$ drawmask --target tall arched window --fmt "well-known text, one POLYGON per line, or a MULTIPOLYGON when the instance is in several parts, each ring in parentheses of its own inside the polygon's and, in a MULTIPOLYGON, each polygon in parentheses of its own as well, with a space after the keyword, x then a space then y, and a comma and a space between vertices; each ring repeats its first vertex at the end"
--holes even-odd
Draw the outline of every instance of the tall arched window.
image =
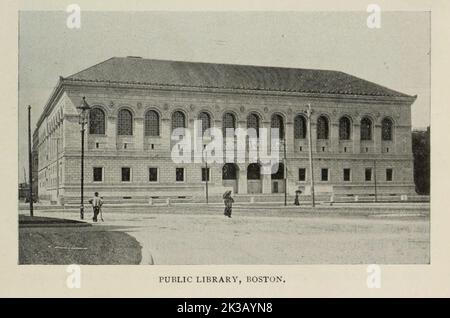
POLYGON ((363 140, 372 140, 372 122, 369 118, 365 117, 361 120, 360 135, 360 139, 363 140))
POLYGON ((382 140, 385 141, 389 141, 393 140, 393 124, 392 120, 388 118, 384 118, 382 121, 382 140))
POLYGON ((236 127, 236 123, 235 116, 231 113, 225 113, 223 117, 223 123, 222 121, 223 131, 223 135, 225 138, 226 134, 226 130, 230 128, 235 129, 236 127))
POLYGON ((329 125, 327 117, 326 117, 322 115, 322 116, 319 117, 317 121, 317 139, 328 139, 329 137, 329 125))
POLYGON ((95 108, 90 111, 89 118, 89 133, 92 134, 105 134, 105 114, 102 109, 97 108, 95 108))
POLYGON ((198 116, 198 120, 201 120, 202 126, 202 131, 201 129, 202 134, 204 134, 206 130, 210 129, 211 127, 211 120, 209 114, 205 112, 201 112, 198 116))
POLYGON ((306 137, 307 130, 306 125, 306 121, 305 117, 301 115, 297 115, 294 119, 294 138, 297 139, 305 139, 306 137))
POLYGON ((256 163, 252 163, 248 165, 247 170, 247 180, 260 180, 261 176, 261 169, 260 164, 256 163))
POLYGON ((247 118, 247 129, 253 128, 256 132, 256 136, 259 137, 259 130, 260 126, 259 117, 258 115, 254 113, 250 113, 247 118))
POLYGON ((156 111, 152 110, 149 110, 145 115, 145 124, 144 122, 145 130, 145 136, 159 136, 160 134, 159 119, 159 115, 156 111))
POLYGON ((350 140, 351 138, 351 122, 349 118, 344 116, 345 117, 341 117, 339 121, 339 139, 342 140, 350 140))
POLYGON ((234 163, 225 163, 222 169, 222 179, 225 180, 236 180, 237 178, 237 173, 238 169, 234 163))
POLYGON ((186 121, 184 113, 180 111, 175 111, 172 115, 172 130, 173 130, 177 128, 186 128, 186 121))
POLYGON ((126 109, 123 109, 119 111, 118 118, 118 135, 132 135, 133 133, 133 124, 132 122, 133 120, 131 111, 130 111, 126 109))
POLYGON ((284 179, 284 173, 285 167, 284 169, 284 164, 280 162, 279 164, 278 162, 278 170, 272 173, 271 175, 271 179, 275 180, 279 180, 284 179))
POLYGON ((282 116, 278 114, 273 114, 271 120, 271 126, 272 130, 274 128, 279 129, 279 137, 280 139, 284 139, 284 124, 282 116))

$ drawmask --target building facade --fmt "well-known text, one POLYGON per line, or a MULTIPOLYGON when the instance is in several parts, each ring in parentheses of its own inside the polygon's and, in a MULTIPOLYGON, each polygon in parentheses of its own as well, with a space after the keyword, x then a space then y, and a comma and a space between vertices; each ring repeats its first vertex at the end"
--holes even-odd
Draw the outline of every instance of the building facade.
POLYGON ((309 134, 311 138, 316 191, 338 195, 380 194, 393 195, 414 193, 413 166, 411 139, 411 106, 416 98, 341 72, 333 71, 152 60, 136 57, 110 59, 68 77, 61 77, 38 122, 35 135, 38 158, 38 191, 40 199, 62 202, 78 202, 80 195, 80 127, 77 109, 84 96, 91 107, 85 141, 85 191, 87 196, 98 190, 104 197, 134 200, 147 200, 152 197, 201 197, 205 195, 206 177, 210 196, 218 195, 228 188, 239 194, 265 195, 284 192, 285 186, 290 195, 300 188, 308 194, 310 190, 309 147, 309 134), (274 174, 261 174, 260 163, 248 162, 208 163, 208 171, 205 162, 189 163, 174 163, 171 154, 175 142, 171 137, 172 130, 181 127, 193 129, 195 120, 201 120, 202 130, 214 127, 221 129, 232 128, 279 129, 283 145, 279 155, 283 162, 274 174), (305 111, 309 103, 312 109, 309 133, 305 111))

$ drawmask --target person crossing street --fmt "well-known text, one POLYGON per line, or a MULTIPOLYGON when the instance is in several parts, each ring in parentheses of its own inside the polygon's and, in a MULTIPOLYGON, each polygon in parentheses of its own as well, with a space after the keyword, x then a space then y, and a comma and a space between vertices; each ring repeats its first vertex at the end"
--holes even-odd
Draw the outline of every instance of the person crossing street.
POLYGON ((92 204, 94 216, 93 217, 93 221, 96 222, 97 222, 97 217, 103 204, 103 200, 99 197, 99 193, 95 191, 94 198, 88 201, 92 204))

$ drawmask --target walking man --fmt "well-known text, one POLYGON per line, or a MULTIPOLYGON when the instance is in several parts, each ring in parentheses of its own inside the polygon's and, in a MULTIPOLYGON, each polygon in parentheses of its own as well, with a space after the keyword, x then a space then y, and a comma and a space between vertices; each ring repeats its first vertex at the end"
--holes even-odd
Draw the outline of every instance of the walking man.
POLYGON ((225 192, 223 196, 225 206, 224 215, 229 217, 230 218, 231 218, 232 210, 232 204, 234 203, 234 199, 231 196, 231 190, 229 190, 225 192))
POLYGON ((299 199, 299 195, 303 192, 300 190, 296 190, 295 193, 295 197, 294 204, 298 206, 300 205, 299 199))
POLYGON ((100 211, 103 201, 99 196, 98 192, 95 192, 94 197, 94 198, 88 201, 92 204, 94 216, 93 217, 93 221, 96 222, 97 222, 97 217, 100 211))

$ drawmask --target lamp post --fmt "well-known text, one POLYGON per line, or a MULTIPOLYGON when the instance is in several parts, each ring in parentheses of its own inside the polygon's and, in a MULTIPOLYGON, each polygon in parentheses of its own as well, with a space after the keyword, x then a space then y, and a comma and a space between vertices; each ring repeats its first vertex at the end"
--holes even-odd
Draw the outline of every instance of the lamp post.
POLYGON ((59 178, 60 180, 59 171, 60 167, 59 162, 59 153, 60 145, 59 140, 60 142, 61 137, 52 137, 51 139, 56 141, 56 168, 57 166, 56 173, 56 181, 57 185, 56 192, 56 196, 59 204, 59 183, 60 185, 59 178))
POLYGON ((83 97, 80 106, 77 107, 79 114, 79 123, 81 127, 81 187, 80 192, 81 190, 80 212, 80 217, 83 221, 84 217, 84 141, 85 125, 86 125, 88 121, 89 111, 91 108, 88 104, 85 99, 85 97, 83 97))
POLYGON ((374 169, 374 173, 373 171, 374 177, 374 188, 375 202, 379 201, 377 199, 377 184, 376 173, 377 175, 376 166, 376 160, 373 161, 374 169))
POLYGON ((207 154, 206 143, 204 146, 205 168, 205 182, 206 200, 206 204, 210 203, 209 202, 208 185, 209 173, 208 169, 207 154))
POLYGON ((312 113, 311 106, 312 105, 308 104, 308 107, 305 113, 306 113, 307 117, 307 123, 309 150, 309 154, 310 174, 310 182, 312 201, 312 206, 314 209, 315 205, 315 201, 314 182, 313 163, 312 148, 312 143, 311 122, 311 117, 312 113))
POLYGON ((288 172, 287 168, 287 164, 286 145, 286 139, 284 135, 283 137, 283 166, 284 172, 283 170, 284 178, 284 206, 287 206, 287 172, 288 172))
POLYGON ((34 214, 33 201, 34 200, 32 191, 33 189, 33 175, 32 156, 32 152, 31 125, 31 105, 29 105, 28 108, 28 150, 29 170, 29 209, 30 215, 32 218, 34 214))

